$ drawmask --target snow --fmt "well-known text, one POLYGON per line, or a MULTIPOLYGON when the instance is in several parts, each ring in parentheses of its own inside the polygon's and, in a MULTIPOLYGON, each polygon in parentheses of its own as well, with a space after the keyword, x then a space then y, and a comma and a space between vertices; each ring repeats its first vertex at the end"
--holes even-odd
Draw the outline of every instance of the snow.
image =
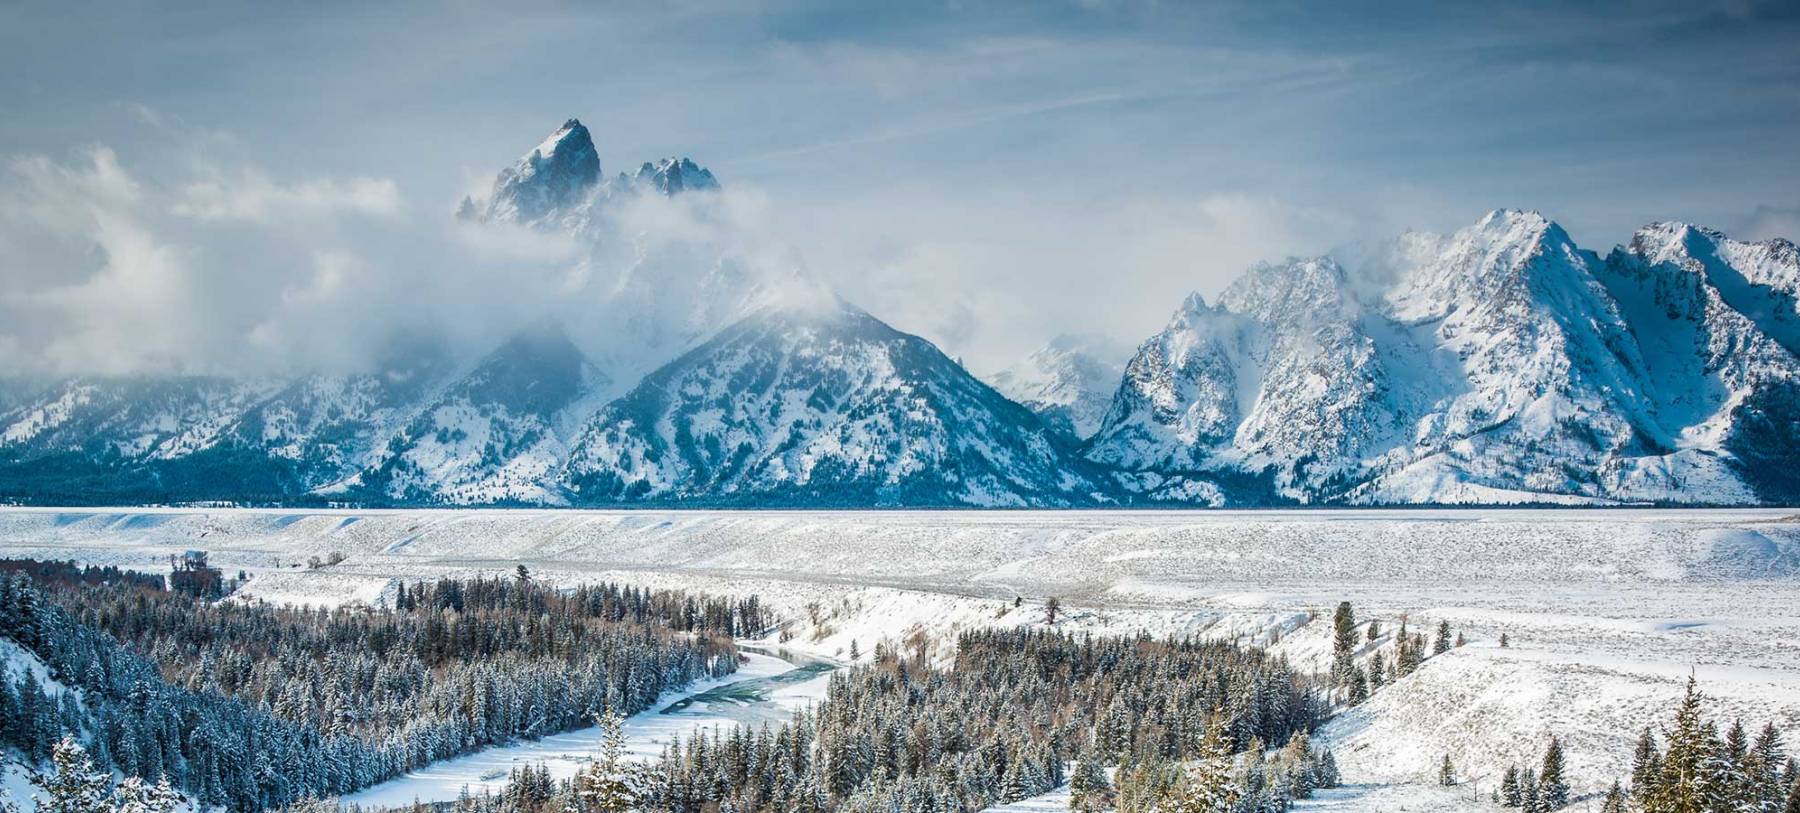
POLYGON ((1291 809, 1300 813, 1404 813, 1409 810, 1424 813, 1490 813, 1497 808, 1486 799, 1487 788, 1445 787, 1432 784, 1386 785, 1361 784, 1314 791, 1314 798, 1296 801, 1291 809), (1479 791, 1481 799, 1472 798, 1474 791, 1479 791))
MULTIPOLYGON (((1564 739, 1577 792, 1599 790, 1617 778, 1624 739, 1662 717, 1692 670, 1717 716, 1772 721, 1800 743, 1800 515, 1790 510, 1519 509, 1473 508, 1424 510, 1158 511, 754 511, 13 509, 0 511, 0 552, 161 569, 169 553, 204 548, 227 571, 250 571, 244 595, 297 603, 378 602, 389 579, 506 573, 522 562, 538 577, 564 583, 607 581, 720 594, 758 594, 788 626, 765 643, 831 659, 922 643, 935 660, 949 657, 959 630, 1043 623, 1043 600, 1060 596, 1065 610, 1058 626, 1071 632, 1185 634, 1268 644, 1297 664, 1323 667, 1331 657, 1330 610, 1340 599, 1354 602, 1360 619, 1378 618, 1388 634, 1360 654, 1389 651, 1402 612, 1417 631, 1447 619, 1470 643, 1425 665, 1327 729, 1348 782, 1420 787, 1353 789, 1325 801, 1331 810, 1426 809, 1444 793, 1430 784, 1444 752, 1478 778, 1524 757, 1551 730, 1564 739), (291 564, 335 551, 347 554, 340 564, 311 571, 291 564)), ((817 677, 768 690, 772 703, 801 702, 824 688, 817 677)), ((574 752, 575 740, 541 753, 574 752)), ((715 705, 708 713, 745 712, 715 705)))
POLYGON ((1045 346, 1011 367, 995 373, 988 379, 998 391, 1038 413, 1054 425, 1062 426, 1077 438, 1086 439, 1098 431, 1117 390, 1130 349, 1098 334, 1064 334, 1055 337, 1045 346))
POLYGON ((42 792, 42 788, 33 780, 34 774, 24 766, 9 759, 0 758, 0 798, 11 802, 18 807, 19 813, 34 813, 37 807, 37 798, 42 792))
MULTIPOLYGON (((629 718, 624 727, 629 758, 650 761, 676 738, 685 741, 700 731, 725 730, 741 722, 784 719, 796 710, 823 697, 825 676, 769 686, 771 679, 811 675, 779 657, 746 651, 740 668, 733 675, 699 681, 681 690, 666 692, 653 708, 629 718), (753 690, 751 694, 724 689, 753 690)), ((599 750, 598 728, 588 727, 531 741, 485 749, 477 753, 437 763, 340 799, 341 803, 373 807, 398 807, 416 802, 455 801, 465 788, 472 794, 501 791, 507 783, 507 773, 516 767, 543 765, 556 780, 570 778, 593 759, 599 750)))
MULTIPOLYGON (((0 798, 14 802, 19 808, 20 813, 33 813, 37 807, 36 798, 41 789, 36 781, 36 772, 18 761, 15 754, 0 749, 0 798)), ((47 695, 56 698, 71 690, 51 676, 47 667, 40 659, 11 640, 0 638, 0 663, 5 665, 4 677, 10 681, 16 681, 20 675, 28 675, 35 680, 47 695)))
MULTIPOLYGON (((1498 210, 1451 236, 1409 234, 1345 268, 1328 256, 1254 265, 1209 308, 1197 295, 1184 302, 1164 330, 1142 344, 1088 453, 1095 461, 1170 478, 1267 478, 1277 495, 1304 502, 1340 501, 1358 504, 1589 504, 1637 502, 1743 504, 1791 500, 1778 469, 1795 440, 1782 421, 1758 422, 1800 384, 1800 302, 1795 300, 1800 258, 1785 240, 1751 244, 1679 224, 1655 224, 1603 261, 1538 212, 1498 210), (1745 460, 1746 447, 1767 462, 1745 460)), ((1121 481, 1160 498, 1181 497, 1163 478, 1135 477, 1121 481)))
POLYGON ((1067 783, 1047 793, 1012 803, 988 807, 983 813, 1061 813, 1070 810, 1072 793, 1067 783))

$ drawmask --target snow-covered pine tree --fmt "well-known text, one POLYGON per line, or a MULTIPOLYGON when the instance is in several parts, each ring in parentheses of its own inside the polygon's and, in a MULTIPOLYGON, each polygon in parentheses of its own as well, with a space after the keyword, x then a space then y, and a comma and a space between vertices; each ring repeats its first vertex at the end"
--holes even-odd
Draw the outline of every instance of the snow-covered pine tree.
POLYGON ((1517 766, 1508 766, 1504 773, 1500 788, 1501 802, 1504 807, 1522 807, 1524 799, 1523 790, 1520 784, 1520 773, 1517 766))
POLYGON ((1615 781, 1607 793, 1603 800, 1600 813, 1628 813, 1628 803, 1626 794, 1619 782, 1615 781))
POLYGON ((1563 749, 1558 738, 1552 735, 1546 749, 1539 776, 1539 796, 1542 810, 1557 810, 1568 805, 1570 789, 1565 776, 1565 761, 1563 749))
POLYGON ((1654 735, 1649 727, 1645 727, 1641 733, 1637 743, 1633 761, 1631 777, 1631 794, 1640 798, 1646 796, 1657 782, 1660 771, 1661 758, 1654 735))
POLYGON ((610 708, 595 716, 599 732, 599 751, 595 761, 578 772, 573 782, 573 802, 568 813, 627 813, 636 802, 636 794, 627 775, 627 767, 624 761, 625 752, 624 719, 610 708))
POLYGON ((1644 813, 1705 813, 1722 808, 1727 803, 1720 784, 1719 758, 1714 737, 1701 713, 1702 696, 1691 676, 1683 698, 1677 709, 1673 723, 1667 733, 1667 748, 1663 755, 1657 781, 1638 799, 1644 813))
POLYGON ((1357 640, 1354 610, 1350 602, 1342 601, 1336 608, 1333 619, 1334 628, 1332 674, 1335 684, 1346 687, 1351 679, 1351 671, 1354 665, 1353 657, 1357 640))
POLYGON ((43 786, 47 795, 38 804, 39 813, 111 813, 107 798, 108 780, 106 775, 96 770, 85 749, 71 736, 64 736, 54 747, 52 757, 52 771, 43 786))
POLYGON ((133 776, 123 779, 114 790, 110 807, 113 813, 171 813, 180 801, 180 795, 170 786, 167 776, 161 777, 156 784, 145 783, 141 778, 133 776))
POLYGON ((1159 808, 1159 813, 1232 813, 1239 796, 1239 789, 1235 780, 1235 765, 1223 710, 1216 710, 1207 724, 1207 730, 1186 773, 1186 782, 1167 803, 1159 808))
POLYGON ((1440 621, 1433 647, 1433 654, 1442 654, 1452 649, 1451 627, 1449 621, 1445 619, 1440 621))
POLYGON ((1756 813, 1779 813, 1785 801, 1785 787, 1782 783, 1782 767, 1786 759, 1779 732, 1771 721, 1760 730, 1745 762, 1745 771, 1750 784, 1750 800, 1756 813))
POLYGON ((1103 767, 1090 755, 1084 755, 1077 763, 1070 778, 1071 808, 1079 813, 1094 813, 1110 809, 1112 805, 1112 789, 1103 767))
POLYGON ((1448 754, 1444 754, 1439 767, 1438 776, 1438 781, 1441 786, 1453 786, 1457 784, 1455 770, 1452 760, 1448 754))

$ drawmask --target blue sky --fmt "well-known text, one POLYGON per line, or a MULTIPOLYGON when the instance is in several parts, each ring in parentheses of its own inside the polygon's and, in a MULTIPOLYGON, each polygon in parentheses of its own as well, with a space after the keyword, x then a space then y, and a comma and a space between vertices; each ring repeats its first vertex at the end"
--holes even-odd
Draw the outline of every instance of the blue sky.
MULTIPOLYGON (((1095 3, 683 3, 505 8, 475 4, 14 4, 0 9, 0 156, 51 172, 88 168, 91 151, 104 146, 136 185, 192 186, 196 179, 258 178, 277 190, 309 190, 349 212, 287 239, 406 228, 439 216, 570 115, 589 124, 609 171, 664 155, 691 155, 730 184, 765 196, 774 227, 815 269, 882 316, 993 365, 1076 320, 1131 341, 1153 331, 1188 289, 1212 294, 1247 263, 1412 229, 1453 230, 1495 207, 1535 208, 1562 222, 1582 244, 1603 251, 1649 220, 1686 219, 1756 238, 1800 233, 1800 4, 1789 3, 1483 4, 1095 3)), ((0 277, 15 286, 66 284, 92 268, 20 267, 27 239, 0 234, 0 277)), ((215 238, 196 229, 181 238, 200 252, 215 238)))

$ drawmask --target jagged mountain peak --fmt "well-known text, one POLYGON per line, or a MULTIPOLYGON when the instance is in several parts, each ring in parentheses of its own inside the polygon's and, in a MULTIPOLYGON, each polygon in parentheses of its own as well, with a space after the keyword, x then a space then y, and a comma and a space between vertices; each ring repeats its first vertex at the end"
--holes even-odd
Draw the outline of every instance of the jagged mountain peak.
MULTIPOLYGON (((576 119, 571 118, 510 167, 500 172, 495 181, 485 209, 477 216, 483 220, 533 224, 543 222, 583 202, 599 183, 601 172, 600 160, 588 129, 576 119)), ((458 213, 466 218, 476 215, 472 205, 463 205, 458 213)))
POLYGON ((1650 263, 1672 262, 1697 272, 1705 272, 1705 260, 1710 257, 1734 267, 1741 267, 1749 282, 1792 293, 1800 293, 1800 251, 1790 239, 1774 238, 1758 242, 1738 241, 1717 229, 1676 221, 1661 221, 1648 224, 1634 232, 1628 251, 1650 263), (1691 264, 1685 260, 1701 261, 1691 264))
POLYGON ((1220 304, 1228 310, 1269 322, 1341 317, 1356 312, 1356 304, 1346 283, 1346 273, 1336 260, 1328 256, 1289 258, 1281 263, 1256 263, 1227 288, 1220 298, 1220 304))
POLYGON ((686 157, 675 158, 671 157, 643 163, 631 180, 638 185, 653 189, 665 195, 674 195, 682 192, 718 189, 720 185, 713 173, 686 157))
POLYGON ((560 158, 573 164, 585 164, 591 161, 597 178, 599 166, 597 152, 589 130, 577 118, 569 118, 561 127, 554 131, 529 153, 519 158, 518 165, 522 167, 554 160, 560 158))

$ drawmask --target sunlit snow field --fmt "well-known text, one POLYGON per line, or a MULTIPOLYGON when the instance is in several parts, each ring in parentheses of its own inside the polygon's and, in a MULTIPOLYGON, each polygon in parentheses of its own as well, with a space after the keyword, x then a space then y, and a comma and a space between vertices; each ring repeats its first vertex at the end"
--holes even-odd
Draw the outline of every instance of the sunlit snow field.
MULTIPOLYGON (((925 642, 937 657, 947 656, 960 629, 1042 623, 1041 600, 1058 595, 1068 609, 1062 627, 1100 632, 1190 633, 1262 643, 1302 663, 1321 663, 1329 653, 1328 608, 1345 599, 1392 632, 1405 612, 1416 630, 1447 620, 1469 640, 1326 727, 1350 788, 1311 804, 1320 811, 1453 806, 1469 790, 1431 788, 1440 756, 1448 752, 1481 790, 1506 764, 1534 759, 1548 733, 1564 738, 1578 793, 1597 791, 1622 774, 1637 730, 1662 718, 1690 672, 1699 678, 1715 717, 1772 720, 1800 747, 1800 513, 1789 510, 1333 510, 1202 512, 813 512, 466 510, 341 511, 0 509, 0 553, 166 569, 169 554, 203 548, 232 575, 241 568, 251 577, 243 596, 306 604, 379 603, 397 579, 510 572, 519 564, 556 581, 603 580, 761 596, 789 620, 795 651, 843 661, 854 641, 865 656, 879 643, 925 642), (345 555, 343 563, 310 569, 307 559, 345 555)), ((362 801, 438 798, 514 764, 576 753, 592 732, 578 732, 437 766, 362 801)), ((783 713, 824 689, 816 677, 776 700, 695 704, 678 714, 633 719, 633 748, 659 749, 655 725, 696 726, 783 713)), ((1391 633, 1368 647, 1391 646, 1391 633)))

